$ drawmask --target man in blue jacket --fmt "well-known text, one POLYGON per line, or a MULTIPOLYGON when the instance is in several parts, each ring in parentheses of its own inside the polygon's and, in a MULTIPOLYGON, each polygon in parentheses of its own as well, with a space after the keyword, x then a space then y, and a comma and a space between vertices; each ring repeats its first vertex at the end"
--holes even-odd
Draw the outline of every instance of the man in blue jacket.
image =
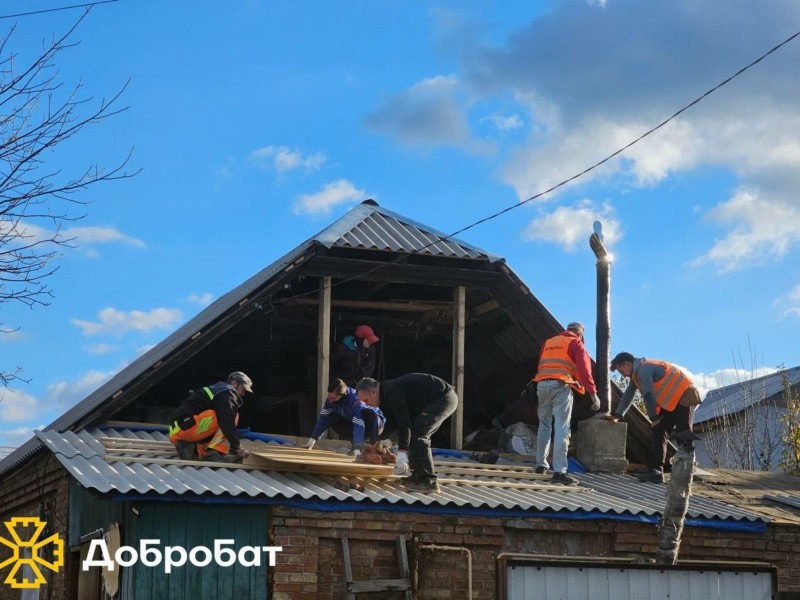
POLYGON ((378 437, 383 430, 386 420, 385 416, 379 408, 370 406, 359 400, 355 390, 347 386, 342 379, 337 378, 332 380, 328 388, 328 394, 311 435, 304 447, 308 449, 313 448, 316 442, 329 427, 333 428, 341 438, 351 440, 353 445, 352 455, 357 458, 360 456, 366 432, 372 444, 378 441, 378 437))

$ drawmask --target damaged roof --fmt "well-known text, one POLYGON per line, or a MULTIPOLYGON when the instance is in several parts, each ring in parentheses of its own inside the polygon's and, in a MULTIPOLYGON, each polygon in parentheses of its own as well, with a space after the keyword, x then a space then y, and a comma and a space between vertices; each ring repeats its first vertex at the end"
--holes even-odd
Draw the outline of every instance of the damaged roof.
MULTIPOLYGON (((582 487, 538 490, 535 484, 516 487, 491 487, 481 478, 475 478, 475 483, 441 483, 442 494, 431 495, 408 491, 395 479, 358 478, 364 491, 337 487, 335 477, 318 474, 282 472, 237 465, 226 467, 205 465, 201 462, 173 460, 156 457, 157 451, 147 449, 147 440, 156 448, 169 440, 164 432, 109 428, 59 433, 55 431, 38 432, 37 436, 72 476, 84 487, 102 494, 183 496, 187 501, 199 497, 215 497, 219 503, 243 498, 264 503, 307 502, 306 507, 327 510, 387 509, 412 511, 422 509, 471 511, 521 511, 542 513, 534 516, 557 518, 586 518, 586 514, 601 518, 656 522, 664 505, 666 486, 639 483, 634 477, 605 475, 581 475, 582 487), (108 442, 112 440, 134 440, 142 453, 125 458, 106 456, 108 442)), ((687 516, 691 525, 761 531, 770 519, 762 515, 738 509, 725 503, 694 495, 691 499, 687 516)))

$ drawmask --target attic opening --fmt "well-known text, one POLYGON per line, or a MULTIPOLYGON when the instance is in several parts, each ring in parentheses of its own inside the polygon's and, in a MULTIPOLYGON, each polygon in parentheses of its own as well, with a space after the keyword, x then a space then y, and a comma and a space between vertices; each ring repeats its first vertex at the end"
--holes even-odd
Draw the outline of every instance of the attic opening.
MULTIPOLYGON (((233 370, 244 370, 253 380, 255 393, 246 398, 238 425, 256 432, 304 436, 310 435, 318 413, 317 382, 317 343, 320 277, 304 274, 299 268, 295 276, 249 303, 247 316, 237 321, 232 317, 222 325, 223 332, 160 379, 156 369, 146 390, 125 407, 110 415, 110 420, 166 424, 177 406, 190 391, 223 379, 233 370)), ((454 285, 416 283, 413 278, 377 277, 370 281, 334 279, 331 291, 331 344, 332 348, 359 325, 369 324, 378 336, 376 378, 383 381, 410 372, 428 372, 451 382, 453 378, 453 341, 454 285)), ((538 346, 512 319, 491 290, 479 285, 467 285, 465 342, 464 433, 485 427, 517 399, 534 371, 538 346)), ((433 442, 438 447, 450 447, 449 419, 433 442)), ((313 258, 308 265, 313 272, 313 258)))

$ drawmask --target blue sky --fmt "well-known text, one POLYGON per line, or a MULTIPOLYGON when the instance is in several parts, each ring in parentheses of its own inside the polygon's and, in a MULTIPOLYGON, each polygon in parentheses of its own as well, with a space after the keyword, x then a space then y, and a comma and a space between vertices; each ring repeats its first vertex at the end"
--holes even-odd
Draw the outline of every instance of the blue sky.
MULTIPOLYGON (((473 1, 210 2, 123 0, 93 8, 73 37, 81 43, 57 57, 65 91, 81 80, 83 97, 108 98, 130 80, 121 102, 128 110, 81 133, 46 159, 66 172, 91 165, 114 166, 133 148, 130 169, 142 169, 136 177, 87 189, 85 218, 75 224, 76 248, 64 250, 50 284, 55 296, 47 308, 3 303, 0 323, 20 330, 0 336, 0 363, 5 371, 20 365, 29 381, 0 392, 0 447, 17 445, 207 305, 370 196, 389 209, 448 233, 540 192, 603 159, 800 29, 800 5, 788 0, 758 3, 730 0, 723 11, 711 0, 678 0, 666 3, 629 0, 473 1)), ((561 189, 462 234, 464 240, 502 256, 560 321, 581 320, 588 325, 587 347, 594 349, 595 265, 588 243, 593 220, 601 219, 612 254, 612 349, 679 363, 693 374, 703 390, 737 381, 734 368, 763 373, 800 364, 800 76, 800 39, 796 39, 618 158, 561 189)), ((82 11, 73 10, 0 20, 2 36, 17 24, 7 46, 24 63, 50 36, 65 32, 82 11)), ((0 15, 59 6, 53 1, 4 2, 0 15)))

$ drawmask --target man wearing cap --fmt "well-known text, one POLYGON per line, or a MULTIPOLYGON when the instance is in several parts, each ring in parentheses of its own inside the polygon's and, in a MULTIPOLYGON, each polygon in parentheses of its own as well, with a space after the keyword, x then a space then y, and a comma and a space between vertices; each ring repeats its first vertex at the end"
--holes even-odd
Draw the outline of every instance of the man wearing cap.
POLYGON ((633 402, 635 391, 639 390, 648 416, 651 422, 652 440, 652 449, 647 472, 638 475, 639 479, 646 482, 663 483, 663 469, 666 459, 667 446, 670 434, 673 430, 677 431, 676 437, 679 447, 687 451, 693 451, 693 441, 698 438, 692 431, 692 427, 695 408, 701 402, 699 392, 694 386, 691 377, 678 367, 663 361, 638 358, 627 352, 621 352, 610 362, 610 370, 619 372, 622 376, 630 378, 630 383, 625 390, 615 411, 611 416, 611 420, 618 420, 623 418, 633 402))
POLYGON ((541 349, 537 373, 534 379, 537 383, 539 426, 537 436, 536 473, 546 473, 549 467, 547 459, 550 450, 551 438, 555 430, 553 454, 553 483, 576 486, 580 481, 567 473, 568 462, 567 457, 569 440, 571 435, 570 423, 573 403, 573 391, 582 394, 591 394, 593 411, 598 411, 600 404, 591 370, 591 361, 583 342, 584 326, 577 322, 571 322, 565 331, 545 341, 541 349))
POLYGON ((239 416, 239 412, 245 393, 252 393, 252 381, 244 372, 236 371, 229 375, 225 382, 221 381, 196 391, 192 391, 175 412, 169 430, 170 441, 174 444, 180 458, 184 460, 192 460, 196 459, 214 462, 242 462, 250 453, 241 445, 236 428, 239 416))
POLYGON ((380 340, 369 325, 360 325, 355 330, 353 335, 346 335, 341 344, 337 346, 332 354, 330 362, 330 375, 332 379, 338 378, 343 380, 347 386, 353 388, 359 380, 365 377, 373 377, 375 373, 377 351, 375 344, 380 340))

